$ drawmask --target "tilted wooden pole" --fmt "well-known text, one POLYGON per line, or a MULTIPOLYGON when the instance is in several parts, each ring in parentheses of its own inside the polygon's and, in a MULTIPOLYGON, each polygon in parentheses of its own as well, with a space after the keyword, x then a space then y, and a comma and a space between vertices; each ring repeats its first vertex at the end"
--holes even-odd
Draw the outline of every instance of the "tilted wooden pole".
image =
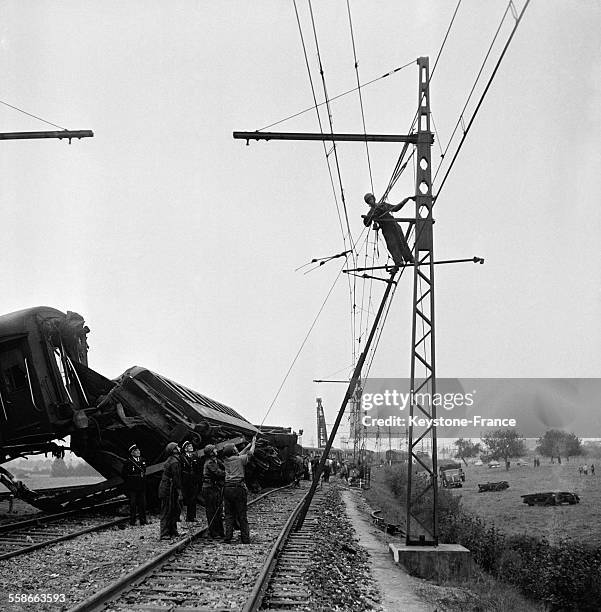
POLYGON ((371 329, 370 333, 363 351, 358 361, 341 405, 340 409, 317 468, 316 474, 313 474, 313 480, 304 505, 300 513, 296 527, 297 532, 302 528, 307 513, 313 498, 327 458, 332 446, 348 402, 352 398, 361 375, 362 369, 365 361, 378 325, 389 297, 391 290, 395 283, 394 278, 396 271, 387 282, 387 286, 371 329))

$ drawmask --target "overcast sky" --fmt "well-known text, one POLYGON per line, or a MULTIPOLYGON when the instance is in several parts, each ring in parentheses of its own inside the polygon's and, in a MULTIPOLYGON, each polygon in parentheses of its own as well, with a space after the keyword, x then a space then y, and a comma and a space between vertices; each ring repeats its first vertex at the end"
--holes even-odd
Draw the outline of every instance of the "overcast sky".
MULTIPOLYGON (((90 327, 89 366, 111 378, 133 365, 144 366, 234 407, 254 423, 261 421, 343 262, 339 258, 306 275, 294 270, 311 260, 344 250, 323 146, 316 142, 245 143, 231 138, 234 130, 257 130, 314 104, 292 1, 16 1, 0 2, 0 99, 65 128, 94 130, 94 138, 72 143, 52 140, 2 142, 0 148, 3 289, 1 313, 42 304, 81 313, 90 327)), ((600 230, 601 220, 601 6, 597 0, 532 0, 436 205, 436 258, 485 257, 485 266, 462 264, 437 268, 437 368, 443 377, 598 377, 601 370, 600 230)), ((436 57, 457 3, 437 1, 350 2, 361 83, 411 62, 411 66, 362 89, 367 132, 407 133, 417 104, 417 56, 436 57)), ((315 397, 323 397, 328 422, 332 423, 345 390, 342 384, 315 385, 313 378, 346 378, 353 366, 349 283, 341 277, 266 422, 305 430, 305 445, 315 441, 315 397)), ((464 0, 431 82, 431 106, 439 138, 433 150, 435 168, 448 141, 507 3, 502 0, 464 0)), ((357 85, 346 1, 312 2, 328 95, 333 96, 357 85)), ((402 378, 409 374, 411 278, 403 276, 370 375, 402 378)), ((360 235, 364 193, 371 190, 365 147, 358 142, 338 145, 341 175, 352 232, 360 235)), ((371 144, 369 150, 376 196, 383 194, 400 151, 399 144, 371 144)), ((355 93, 331 104, 336 131, 362 132, 359 98, 355 93)), ((318 100, 324 99, 307 4, 297 2, 318 100)), ((1 105, 1 132, 54 128, 1 105)), ((314 110, 271 129, 286 131, 319 131, 314 110)), ((411 165, 390 196, 393 203, 414 191, 411 165)), ((510 16, 499 37, 504 44, 513 20, 510 16)), ((374 307, 383 288, 382 283, 373 286, 374 307)))

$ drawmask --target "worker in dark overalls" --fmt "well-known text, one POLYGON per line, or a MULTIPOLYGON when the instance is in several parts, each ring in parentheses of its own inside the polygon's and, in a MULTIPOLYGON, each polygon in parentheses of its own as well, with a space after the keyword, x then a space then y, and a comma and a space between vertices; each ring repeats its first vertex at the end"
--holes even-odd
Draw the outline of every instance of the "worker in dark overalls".
POLYGON ((144 461, 141 457, 141 452, 137 445, 134 444, 128 448, 129 454, 128 458, 125 462, 122 470, 122 474, 125 489, 129 498, 130 516, 130 525, 135 525, 137 516, 139 515, 140 525, 147 525, 145 488, 146 484, 146 465, 144 461))
POLYGON ((181 504, 183 499, 181 475, 181 468, 179 458, 180 453, 178 445, 174 442, 170 442, 166 447, 165 452, 167 458, 164 464, 162 477, 159 485, 159 489, 158 493, 161 505, 160 512, 160 539, 167 539, 180 536, 177 530, 177 522, 180 518, 181 504))
POLYGON ((195 452, 192 442, 186 440, 182 445, 182 452, 180 457, 182 481, 183 502, 186 507, 186 522, 196 522, 196 514, 197 498, 200 488, 202 477, 202 469, 200 459, 195 452))
POLYGON ((304 464, 303 459, 299 454, 295 454, 293 458, 293 466, 294 488, 300 488, 300 480, 303 475, 304 471, 304 464))
POLYGON ((414 259, 400 226, 391 213, 397 212, 410 200, 414 200, 415 196, 410 196, 404 199, 398 205, 392 205, 385 202, 377 203, 373 194, 368 193, 364 196, 364 200, 370 207, 370 211, 367 215, 363 215, 364 219, 364 225, 368 227, 374 222, 374 229, 380 228, 390 254, 396 266, 401 266, 407 263, 413 263, 414 259))
POLYGON ((225 477, 225 472, 223 464, 218 458, 217 448, 213 445, 209 443, 204 449, 205 462, 203 467, 202 496, 204 500, 209 536, 211 538, 220 538, 224 537, 224 533, 222 513, 222 502, 223 488, 225 477))
POLYGON ((224 450, 224 456, 225 480, 223 494, 223 498, 225 518, 225 535, 224 542, 230 543, 233 536, 234 520, 238 523, 241 533, 241 541, 244 545, 250 543, 249 527, 247 517, 247 490, 245 482, 245 470, 250 457, 254 454, 256 439, 256 435, 242 451, 238 452, 233 444, 227 445, 224 450))

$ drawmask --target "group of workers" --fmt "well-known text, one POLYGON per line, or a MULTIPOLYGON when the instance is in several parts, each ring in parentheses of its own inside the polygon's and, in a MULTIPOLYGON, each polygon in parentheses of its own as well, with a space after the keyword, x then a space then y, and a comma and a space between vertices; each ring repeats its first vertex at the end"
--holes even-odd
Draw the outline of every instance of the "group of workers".
MULTIPOLYGON (((348 484, 354 485, 361 479, 365 478, 365 470, 360 462, 358 466, 353 463, 327 458, 320 476, 324 482, 329 482, 330 476, 336 475, 348 484)), ((300 479, 309 480, 313 480, 316 478, 321 456, 314 454, 309 455, 295 456, 295 486, 300 486, 300 479)))
MULTIPOLYGON (((165 448, 166 458, 158 491, 160 503, 160 539, 168 539, 179 536, 177 524, 181 519, 182 506, 186 505, 186 522, 195 522, 198 496, 202 494, 208 527, 208 537, 228 543, 232 541, 235 524, 240 528, 242 544, 250 544, 250 536, 247 515, 247 490, 245 482, 245 469, 250 457, 255 453, 256 435, 243 450, 237 451, 235 444, 225 444, 220 458, 216 445, 208 444, 201 450, 195 450, 193 443, 187 440, 180 445, 171 441, 165 448)), ((130 505, 130 524, 135 525, 138 517, 141 525, 147 524, 145 491, 146 487, 146 467, 139 448, 134 444, 129 449, 129 456, 123 467, 122 474, 130 505)))

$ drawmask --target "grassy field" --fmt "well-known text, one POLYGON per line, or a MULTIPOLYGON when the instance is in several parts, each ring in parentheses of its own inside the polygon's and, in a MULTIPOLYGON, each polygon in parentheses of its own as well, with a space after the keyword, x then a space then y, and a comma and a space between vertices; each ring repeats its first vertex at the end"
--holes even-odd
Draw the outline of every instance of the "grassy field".
POLYGON ((466 480, 462 489, 455 489, 453 494, 461 496, 462 506, 467 510, 493 523, 506 533, 545 536, 552 544, 567 536, 577 541, 601 547, 601 526, 598 519, 601 502, 601 474, 584 476, 578 475, 578 461, 560 464, 543 464, 537 468, 529 466, 494 469, 483 466, 469 466, 465 468, 466 480), (576 505, 530 507, 522 502, 521 495, 530 493, 557 490, 574 492, 580 496, 580 503, 576 505), (500 492, 478 493, 478 484, 503 480, 509 483, 509 488, 500 492))
MULTIPOLYGON (((560 464, 544 464, 537 468, 530 466, 512 466, 508 472, 504 468, 491 469, 486 466, 465 466, 466 478, 463 488, 451 490, 453 495, 460 496, 463 509, 495 525, 504 532, 510 534, 525 534, 547 538, 552 544, 567 537, 586 544, 601 547, 601 525, 598 519, 601 506, 601 474, 584 476, 578 474, 578 461, 560 464), (579 495, 581 500, 579 504, 571 506, 529 506, 523 503, 520 495, 553 490, 571 491, 579 495), (477 484, 506 480, 510 486, 504 491, 479 493, 477 484)), ((372 506, 382 508, 388 521, 394 523, 404 523, 404 509, 385 486, 383 470, 373 469, 372 474, 372 490, 365 493, 372 506)))
MULTIPOLYGON (((33 490, 77 486, 82 486, 88 484, 94 484, 103 481, 103 477, 86 476, 82 477, 51 477, 47 475, 34 475, 23 479, 24 484, 29 488, 33 490)), ((14 501, 12 513, 8 513, 9 504, 8 499, 0 502, 0 523, 11 522, 17 518, 22 518, 31 514, 35 514, 40 511, 21 500, 17 499, 14 501)), ((0 486, 0 492, 4 493, 8 490, 0 486)))
MULTIPOLYGON (((437 609, 453 612, 528 612, 542 612, 544 605, 530 600, 520 593, 518 589, 494 578, 475 566, 469 580, 450 580, 438 585, 423 580, 418 590, 421 597, 437 609)), ((371 509, 382 509, 382 515, 388 522, 403 525, 405 520, 405 508, 387 487, 385 469, 373 469, 372 473, 371 488, 364 491, 364 496, 371 509)))
POLYGON ((51 488, 57 488, 71 486, 82 486, 88 484, 94 484, 106 480, 101 476, 90 476, 74 477, 70 476, 64 477, 52 477, 48 475, 33 475, 29 477, 21 479, 27 487, 33 490, 51 488))

